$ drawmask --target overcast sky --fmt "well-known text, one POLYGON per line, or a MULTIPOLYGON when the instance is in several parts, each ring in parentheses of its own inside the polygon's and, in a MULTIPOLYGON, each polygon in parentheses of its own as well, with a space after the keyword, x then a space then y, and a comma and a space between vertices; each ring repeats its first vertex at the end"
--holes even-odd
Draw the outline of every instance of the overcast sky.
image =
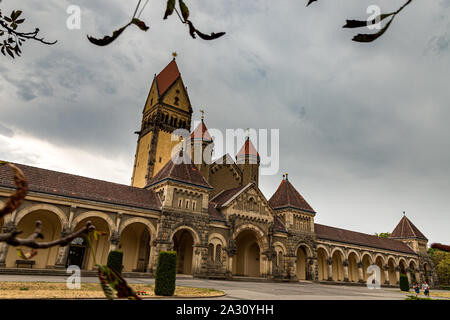
POLYGON ((268 199, 274 193, 284 172, 289 172, 289 179, 316 211, 316 222, 366 233, 391 232, 402 217, 403 211, 432 242, 450 243, 450 0, 415 1, 398 16, 384 36, 372 44, 355 43, 350 40, 359 30, 341 29, 347 18, 365 19, 367 6, 378 3, 384 13, 398 8, 405 1, 376 0, 320 1, 306 8, 306 0, 284 0, 275 2, 266 0, 187 0, 193 22, 203 32, 226 31, 226 36, 211 42, 192 39, 175 15, 163 21, 164 1, 151 1, 141 17, 151 27, 146 34, 131 25, 116 42, 107 47, 95 47, 87 41, 86 34, 100 37, 127 23, 134 10, 135 1, 105 0, 74 0, 18 1, 4 0, 1 5, 3 13, 22 8, 30 31, 37 25, 47 40, 57 39, 59 43, 50 47, 28 41, 23 48, 23 57, 14 60, 0 56, 0 159, 127 184, 131 177, 137 137, 132 133, 139 129, 143 107, 153 78, 172 58, 172 51, 178 52, 177 60, 194 109, 193 120, 199 120, 199 109, 206 109, 206 125, 211 128, 255 128, 280 129, 280 170, 276 175, 260 177, 260 188, 268 199), (66 29, 67 7, 72 4, 79 5, 82 11, 81 30, 66 29))

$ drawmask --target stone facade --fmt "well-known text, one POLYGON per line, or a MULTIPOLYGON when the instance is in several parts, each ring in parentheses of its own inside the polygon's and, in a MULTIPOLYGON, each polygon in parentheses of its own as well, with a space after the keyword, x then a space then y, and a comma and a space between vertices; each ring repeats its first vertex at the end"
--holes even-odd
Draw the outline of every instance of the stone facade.
MULTIPOLYGON (((172 156, 172 150, 177 144, 170 139, 170 133, 179 128, 190 129, 192 109, 176 63, 172 61, 154 80, 144 110, 131 187, 19 165, 29 179, 30 191, 24 203, 18 211, 0 221, 2 231, 7 232, 17 228, 26 236, 32 232, 36 220, 42 220, 45 241, 56 239, 80 228, 89 220, 106 235, 93 242, 97 263, 106 263, 108 252, 120 248, 124 251, 124 271, 155 273, 158 253, 167 250, 177 250, 179 261, 178 272, 191 274, 197 277, 229 279, 235 277, 255 277, 281 281, 295 281, 302 280, 362 284, 369 279, 368 266, 375 265, 379 266, 382 285, 398 285, 401 272, 407 274, 410 281, 427 279, 433 285, 438 284, 433 265, 425 250, 427 241, 423 235, 405 234, 388 240, 313 223, 316 213, 285 176, 273 196, 268 201, 258 188, 259 155, 248 138, 238 155, 236 164, 228 154, 210 164, 177 163, 176 157, 187 157, 181 149, 172 156), (256 162, 249 163, 251 158, 257 158, 256 162)), ((92 252, 81 238, 69 246, 43 250, 35 257, 36 269, 63 268, 75 263, 85 270, 95 270, 92 252)), ((202 152, 212 143, 203 120, 187 142, 202 152)), ((14 190, 12 176, 5 167, 0 167, 0 207, 14 190)), ((0 268, 16 268, 17 253, 3 242, 0 246, 0 268)))

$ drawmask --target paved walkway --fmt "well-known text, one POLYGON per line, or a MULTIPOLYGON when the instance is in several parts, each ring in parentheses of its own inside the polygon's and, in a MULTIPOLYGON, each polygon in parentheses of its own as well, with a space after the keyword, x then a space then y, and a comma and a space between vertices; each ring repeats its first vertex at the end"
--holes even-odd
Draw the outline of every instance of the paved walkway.
MULTIPOLYGON (((214 299, 220 299, 231 300, 235 299, 288 300, 376 300, 382 299, 395 300, 404 300, 406 295, 395 288, 369 289, 365 287, 355 286, 326 285, 309 282, 289 283, 251 282, 195 279, 188 276, 182 276, 177 278, 177 285, 193 287, 211 288, 221 290, 225 292, 226 296, 214 299)), ((65 282, 67 277, 59 276, 43 276, 21 275, 0 275, 0 281, 16 281, 20 282, 33 281, 58 282, 65 282)), ((155 279, 144 279, 135 278, 126 280, 130 283, 144 283, 153 284, 155 279)), ((96 282, 99 280, 94 277, 83 277, 82 282, 96 282)))

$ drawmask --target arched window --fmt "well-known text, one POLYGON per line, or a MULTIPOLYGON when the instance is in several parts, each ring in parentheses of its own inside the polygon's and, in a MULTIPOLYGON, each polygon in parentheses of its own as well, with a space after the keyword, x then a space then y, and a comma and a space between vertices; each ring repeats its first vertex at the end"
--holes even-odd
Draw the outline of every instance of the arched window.
POLYGON ((185 208, 188 209, 189 209, 189 200, 186 200, 185 204, 185 208))
POLYGON ((178 106, 179 104, 179 98, 177 97, 175 97, 174 104, 178 106))
POLYGON ((182 208, 183 201, 184 200, 180 199, 178 201, 178 207, 182 208))
POLYGON ((219 243, 216 247, 215 262, 216 260, 216 262, 221 264, 222 262, 222 248, 220 244, 219 243))
POLYGON ((194 210, 195 212, 196 208, 196 201, 192 201, 192 210, 194 210))
POLYGON ((214 246, 211 242, 208 246, 208 260, 212 262, 213 260, 214 262, 214 246))
POLYGON ((278 253, 277 262, 277 266, 281 267, 283 262, 283 255, 282 251, 279 251, 278 253))

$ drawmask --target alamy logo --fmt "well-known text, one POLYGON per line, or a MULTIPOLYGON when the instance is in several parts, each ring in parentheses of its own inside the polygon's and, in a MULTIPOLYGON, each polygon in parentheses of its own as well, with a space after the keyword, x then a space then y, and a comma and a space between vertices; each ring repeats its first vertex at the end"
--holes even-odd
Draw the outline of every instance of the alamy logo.
POLYGON ((67 278, 66 283, 68 289, 81 289, 81 271, 79 266, 75 265, 71 265, 67 268, 66 273, 72 274, 67 278))
POLYGON ((376 265, 370 265, 367 269, 367 274, 370 275, 367 280, 367 287, 370 289, 380 289, 381 287, 381 272, 380 268, 376 265))

